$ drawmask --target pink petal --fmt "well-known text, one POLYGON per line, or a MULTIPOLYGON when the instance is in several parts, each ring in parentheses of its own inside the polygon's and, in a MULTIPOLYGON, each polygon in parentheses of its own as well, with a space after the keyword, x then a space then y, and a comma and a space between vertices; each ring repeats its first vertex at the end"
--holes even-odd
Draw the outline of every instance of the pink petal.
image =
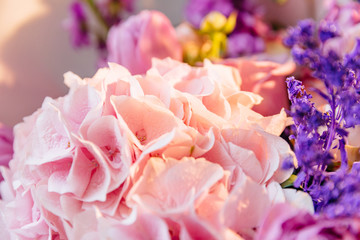
POLYGON ((156 212, 162 213, 181 212, 185 211, 189 206, 193 205, 195 200, 221 178, 223 174, 223 170, 219 165, 208 162, 204 159, 184 158, 179 161, 171 159, 150 158, 142 176, 139 180, 132 188, 128 196, 129 200, 135 201, 143 208, 156 212))

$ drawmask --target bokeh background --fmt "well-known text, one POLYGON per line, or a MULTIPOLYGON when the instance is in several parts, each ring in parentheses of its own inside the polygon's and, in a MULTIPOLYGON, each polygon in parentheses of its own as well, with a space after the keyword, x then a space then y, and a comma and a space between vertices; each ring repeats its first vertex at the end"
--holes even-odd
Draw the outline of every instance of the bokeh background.
MULTIPOLYGON (((82 77, 91 77, 96 71, 96 52, 91 48, 78 50, 74 50, 69 41, 68 32, 64 31, 63 23, 68 15, 68 8, 71 0, 0 0, 0 121, 7 125, 12 126, 21 121, 23 117, 29 115, 41 106, 43 99, 47 96, 55 98, 66 94, 67 89, 63 82, 63 74, 68 71, 72 71, 82 77)), ((287 25, 293 25, 300 19, 306 17, 316 18, 321 13, 321 9, 317 8, 318 0, 289 0, 281 6, 274 4, 272 0, 260 0, 264 3, 266 18, 287 25)), ((183 0, 136 0, 135 12, 145 9, 158 9, 167 15, 176 26, 183 20, 183 9, 187 1, 183 0)))

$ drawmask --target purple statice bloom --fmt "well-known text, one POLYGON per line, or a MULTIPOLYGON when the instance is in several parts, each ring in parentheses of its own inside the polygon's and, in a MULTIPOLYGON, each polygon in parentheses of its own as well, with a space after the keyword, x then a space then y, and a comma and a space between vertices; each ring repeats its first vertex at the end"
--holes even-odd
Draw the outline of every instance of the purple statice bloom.
POLYGON ((231 0, 189 0, 187 6, 186 4, 185 12, 185 16, 186 18, 194 27, 199 28, 204 17, 208 14, 213 11, 217 11, 221 13, 227 17, 235 10, 231 0))
POLYGON ((83 46, 89 45, 90 43, 88 28, 87 23, 87 18, 85 13, 83 4, 81 2, 75 1, 70 6, 70 18, 66 21, 65 26, 68 30, 70 33, 71 41, 72 45, 76 48, 83 46))
POLYGON ((264 24, 260 22, 259 18, 252 12, 240 11, 238 10, 236 25, 234 31, 229 35, 228 40, 227 57, 235 57, 243 55, 249 55, 255 53, 263 52, 265 49, 265 41, 259 36, 265 32, 267 28, 264 24))
POLYGON ((240 55, 248 55, 254 53, 263 51, 265 48, 265 44, 263 40, 257 36, 255 36, 249 33, 245 32, 236 33, 232 34, 228 37, 227 48, 227 56, 230 57, 236 57, 240 55))

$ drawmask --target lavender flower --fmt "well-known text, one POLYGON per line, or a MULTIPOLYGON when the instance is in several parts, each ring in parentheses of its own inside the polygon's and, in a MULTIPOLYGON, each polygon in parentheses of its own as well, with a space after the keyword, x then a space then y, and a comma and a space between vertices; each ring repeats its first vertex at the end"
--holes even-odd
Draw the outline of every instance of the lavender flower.
POLYGON ((325 134, 320 134, 320 128, 325 126, 329 122, 328 118, 316 109, 310 99, 313 97, 309 94, 307 94, 301 82, 292 77, 287 79, 288 93, 292 104, 290 114, 293 118, 294 122, 294 131, 296 135, 291 137, 296 139, 295 146, 295 152, 298 162, 298 166, 301 171, 294 186, 298 187, 302 184, 306 191, 309 187, 309 181, 311 180, 313 184, 320 184, 324 167, 328 165, 333 157, 329 151, 324 151, 325 139, 325 134))
POLYGON ((344 56, 339 56, 334 49, 325 48, 325 44, 331 39, 341 36, 335 23, 328 21, 322 21, 318 29, 312 20, 304 20, 299 23, 297 27, 291 29, 289 35, 283 42, 290 48, 295 61, 300 65, 310 68, 314 77, 320 79, 324 84, 324 90, 317 89, 313 90, 326 100, 330 109, 323 113, 318 111, 310 101, 311 95, 307 94, 300 81, 291 78, 287 79, 289 97, 292 104, 290 114, 294 120, 294 125, 295 153, 298 159, 299 171, 298 177, 295 183, 295 187, 301 187, 312 196, 317 212, 324 212, 328 217, 353 216, 360 208, 360 201, 356 200, 354 196, 360 195, 360 188, 354 184, 360 168, 355 165, 352 170, 348 173, 348 160, 345 148, 348 129, 360 124, 360 84, 359 79, 360 63, 359 59, 360 47, 359 39, 352 52, 344 56), (341 166, 336 172, 330 173, 326 171, 330 166, 334 165, 332 152, 335 147, 339 150, 341 157, 341 166))
POLYGON ((336 25, 332 22, 329 22, 323 21, 319 28, 319 37, 322 43, 329 39, 336 37, 340 35, 339 31, 336 25))
POLYGON ((316 211, 321 212, 327 216, 331 218, 342 217, 360 217, 360 163, 354 163, 351 170, 349 171, 346 169, 341 169, 333 173, 327 177, 325 183, 315 191, 312 192, 313 197, 315 197, 320 200, 316 206, 316 211))

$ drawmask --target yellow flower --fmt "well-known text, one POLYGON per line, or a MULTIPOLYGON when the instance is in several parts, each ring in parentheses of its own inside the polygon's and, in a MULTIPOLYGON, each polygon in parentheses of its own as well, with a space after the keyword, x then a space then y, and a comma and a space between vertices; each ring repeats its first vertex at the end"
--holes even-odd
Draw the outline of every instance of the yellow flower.
POLYGON ((208 36, 208 40, 203 44, 200 50, 200 58, 203 59, 205 58, 214 59, 223 57, 226 51, 227 43, 227 35, 233 31, 235 27, 237 14, 234 12, 227 18, 219 12, 213 11, 208 14, 203 20, 201 24, 200 30, 200 34, 208 36))
POLYGON ((181 24, 177 29, 178 35, 183 48, 183 60, 189 64, 194 65, 198 62, 202 62, 205 58, 212 59, 217 59, 225 56, 227 44, 227 35, 231 33, 234 29, 236 24, 237 13, 233 12, 228 18, 219 12, 214 11, 206 15, 203 20, 201 24, 200 29, 195 29, 187 24, 181 24))
POLYGON ((201 24, 200 31, 203 33, 215 33, 220 32, 226 34, 230 33, 234 30, 236 23, 237 12, 233 12, 227 19, 224 15, 217 11, 213 11, 206 15, 201 24))

